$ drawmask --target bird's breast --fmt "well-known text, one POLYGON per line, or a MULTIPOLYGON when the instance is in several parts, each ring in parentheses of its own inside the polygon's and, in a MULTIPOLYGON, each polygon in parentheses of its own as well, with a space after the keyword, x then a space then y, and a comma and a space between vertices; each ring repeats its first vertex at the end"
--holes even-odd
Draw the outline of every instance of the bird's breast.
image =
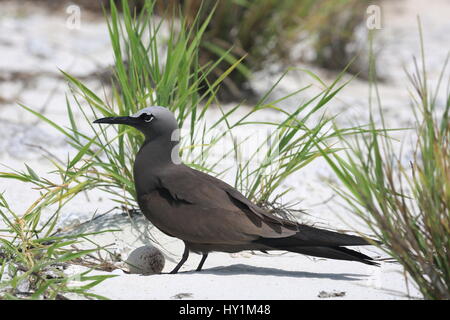
POLYGON ((155 226, 162 231, 166 233, 171 235, 179 233, 179 216, 178 211, 174 209, 171 205, 165 198, 161 196, 157 189, 147 191, 147 192, 138 196, 138 203, 141 210, 145 217, 155 226))

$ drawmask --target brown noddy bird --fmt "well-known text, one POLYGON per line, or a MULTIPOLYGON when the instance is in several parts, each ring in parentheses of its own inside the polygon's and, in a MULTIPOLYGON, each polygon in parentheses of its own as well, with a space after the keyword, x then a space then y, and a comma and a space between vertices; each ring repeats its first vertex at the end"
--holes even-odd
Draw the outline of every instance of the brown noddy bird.
POLYGON ((120 124, 131 126, 141 131, 146 138, 135 159, 134 168, 134 178, 138 201, 141 211, 151 223, 167 235, 184 240, 185 249, 181 260, 171 273, 177 273, 188 257, 190 251, 202 254, 202 259, 196 271, 200 271, 209 253, 215 251, 232 253, 244 250, 256 250, 264 252, 272 250, 284 250, 312 256, 334 259, 356 261, 371 265, 377 265, 371 257, 345 247, 371 244, 363 238, 320 229, 276 217, 253 203, 232 186, 212 176, 184 165, 178 158, 178 142, 179 128, 175 116, 167 108, 155 106, 145 108, 130 116, 101 118, 93 123, 120 124))

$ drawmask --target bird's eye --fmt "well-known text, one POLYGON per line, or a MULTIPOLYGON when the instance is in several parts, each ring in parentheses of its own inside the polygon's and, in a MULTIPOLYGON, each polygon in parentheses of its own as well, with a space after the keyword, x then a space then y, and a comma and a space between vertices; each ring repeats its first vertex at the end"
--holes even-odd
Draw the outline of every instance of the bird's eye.
POLYGON ((154 118, 155 117, 151 114, 144 113, 139 117, 143 120, 148 123, 149 122, 151 122, 154 118))

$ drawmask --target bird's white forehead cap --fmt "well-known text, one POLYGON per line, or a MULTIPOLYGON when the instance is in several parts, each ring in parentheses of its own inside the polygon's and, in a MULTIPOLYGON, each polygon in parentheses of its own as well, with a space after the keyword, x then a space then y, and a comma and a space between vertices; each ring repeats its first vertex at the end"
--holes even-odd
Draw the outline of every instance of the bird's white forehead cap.
POLYGON ((167 108, 160 106, 151 106, 140 110, 131 116, 132 117, 138 118, 141 115, 145 113, 148 114, 152 114, 160 112, 167 112, 167 108))

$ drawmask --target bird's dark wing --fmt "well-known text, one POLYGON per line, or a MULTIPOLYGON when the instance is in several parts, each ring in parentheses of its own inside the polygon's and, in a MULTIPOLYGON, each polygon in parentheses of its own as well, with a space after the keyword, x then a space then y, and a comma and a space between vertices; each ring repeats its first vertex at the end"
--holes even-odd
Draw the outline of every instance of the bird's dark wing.
POLYGON ((271 224, 276 228, 276 226, 285 227, 292 230, 297 230, 298 225, 296 222, 278 218, 265 210, 259 207, 253 203, 249 200, 237 190, 233 187, 223 181, 212 176, 197 170, 191 169, 194 173, 206 181, 210 183, 214 183, 227 193, 235 205, 244 209, 252 212, 258 218, 271 224))
POLYGON ((262 237, 276 238, 281 237, 287 237, 296 233, 296 224, 278 219, 254 205, 241 194, 226 183, 211 176, 199 172, 183 165, 166 168, 157 174, 157 188, 143 195, 140 201, 144 207, 143 211, 147 213, 150 220, 158 227, 167 233, 190 242, 241 244, 247 243, 262 237), (161 211, 165 214, 155 214, 161 211))
POLYGON ((349 235, 321 229, 315 228, 311 226, 299 224, 296 222, 278 218, 259 207, 254 204, 234 188, 221 180, 199 171, 194 170, 192 171, 210 183, 217 185, 229 195, 235 205, 241 208, 244 212, 251 211, 255 220, 264 222, 271 226, 274 230, 285 229, 295 231, 294 236, 282 237, 269 237, 263 236, 256 242, 268 244, 284 245, 289 247, 293 245, 297 246, 300 244, 306 246, 322 246, 365 245, 369 244, 366 240, 358 236, 349 235))

